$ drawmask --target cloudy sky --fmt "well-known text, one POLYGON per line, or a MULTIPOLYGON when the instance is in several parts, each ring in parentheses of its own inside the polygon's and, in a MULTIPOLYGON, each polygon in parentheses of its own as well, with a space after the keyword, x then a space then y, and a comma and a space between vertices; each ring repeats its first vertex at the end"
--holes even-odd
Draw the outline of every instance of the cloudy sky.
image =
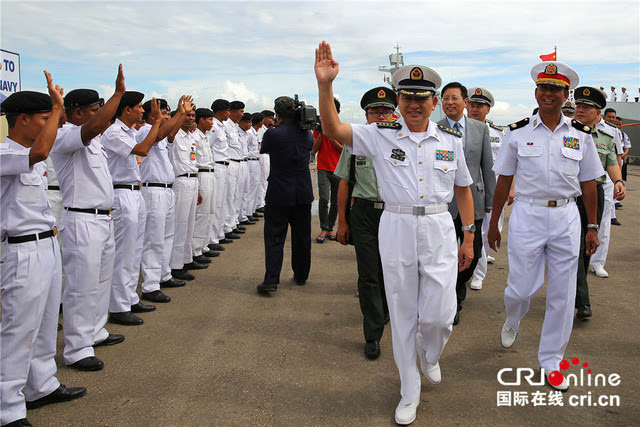
POLYGON ((198 106, 209 106, 216 97, 243 100, 250 112, 272 107, 275 96, 297 94, 306 101, 317 106, 317 89, 313 70, 314 50, 322 39, 332 43, 335 59, 340 62, 340 72, 333 89, 343 103, 343 120, 362 122, 364 118, 358 103, 365 90, 384 84, 384 75, 377 67, 385 64, 398 42, 406 64, 425 64, 440 73, 444 82, 458 80, 469 87, 478 85, 490 90, 498 102, 488 117, 503 125, 526 116, 535 105, 530 69, 542 55, 558 50, 558 60, 571 65, 579 74, 582 85, 627 87, 631 94, 637 96, 640 79, 640 1, 504 1, 334 2, 306 1, 285 2, 193 1, 120 1, 46 2, 1 0, 1 48, 21 55, 22 89, 45 91, 43 68, 52 73, 54 81, 69 90, 81 87, 96 88, 105 98, 112 94, 118 62, 124 65, 127 88, 167 99, 173 106, 182 93, 192 94, 198 106))

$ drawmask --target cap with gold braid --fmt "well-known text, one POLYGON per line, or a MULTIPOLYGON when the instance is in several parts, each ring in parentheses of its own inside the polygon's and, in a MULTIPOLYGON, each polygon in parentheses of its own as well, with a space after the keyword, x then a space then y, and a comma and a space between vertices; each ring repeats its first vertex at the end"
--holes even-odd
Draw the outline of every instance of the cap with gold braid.
POLYGON ((565 64, 558 62, 553 62, 545 61, 534 66, 531 71, 531 76, 536 84, 544 84, 563 87, 570 89, 574 89, 579 83, 579 78, 576 72, 572 68, 565 64))
POLYGON ((427 97, 437 95, 442 82, 441 78, 437 72, 427 67, 419 65, 406 65, 395 71, 392 77, 392 82, 393 86, 399 95, 413 96, 418 97, 427 97))

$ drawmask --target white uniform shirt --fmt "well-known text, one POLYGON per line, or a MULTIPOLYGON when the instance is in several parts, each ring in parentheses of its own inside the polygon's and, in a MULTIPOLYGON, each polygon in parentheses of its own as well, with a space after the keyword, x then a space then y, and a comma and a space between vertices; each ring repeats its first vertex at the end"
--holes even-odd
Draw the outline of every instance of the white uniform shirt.
POLYGON ((240 160, 244 158, 242 151, 242 146, 240 141, 240 137, 239 133, 241 130, 237 124, 230 119, 227 119, 224 123, 225 132, 227 136, 229 158, 231 159, 240 160))
POLYGON ((257 132, 258 136, 258 140, 260 144, 261 144, 264 134, 268 129, 268 127, 264 125, 262 125, 257 132))
POLYGON ((247 143, 248 151, 248 157, 254 159, 258 158, 260 154, 259 150, 258 131, 252 127, 247 131, 248 137, 248 145, 247 143))
POLYGON ((617 95, 615 91, 611 91, 610 96, 610 102, 616 102, 617 100, 617 95))
POLYGON ((0 146, 0 241, 4 241, 7 236, 12 237, 39 233, 51 230, 56 223, 46 193, 46 181, 43 176, 47 166, 43 161, 29 167, 29 149, 6 137, 4 142, 0 146))
POLYGON ((630 139, 626 133, 622 132, 623 138, 623 149, 631 148, 631 144, 630 139))
POLYGON ((188 173, 197 173, 198 169, 196 161, 196 141, 193 136, 182 129, 180 129, 174 139, 173 143, 169 144, 170 148, 170 157, 176 177, 188 173))
POLYGON ((197 127, 195 131, 192 135, 196 142, 196 159, 197 167, 200 168, 213 169, 215 165, 212 149, 209 140, 209 131, 206 135, 199 129, 197 127))
POLYGON ((621 95, 621 102, 628 102, 628 94, 625 92, 624 91, 621 95))
POLYGON ((427 131, 423 134, 411 134, 402 118, 397 121, 403 126, 400 130, 380 128, 374 123, 369 125, 352 124, 353 136, 353 145, 352 154, 372 157, 379 185, 381 198, 384 202, 412 206, 417 206, 450 203, 454 194, 454 184, 460 186, 469 186, 473 182, 466 165, 461 138, 440 130, 433 121, 429 121, 427 131))
MULTIPOLYGON (((47 185, 50 186, 59 186, 59 183, 57 175, 51 157, 51 153, 50 155, 45 161, 46 168, 45 175, 45 176, 47 180, 47 185)), ((55 149, 55 144, 54 147, 55 149)))
POLYGON ((493 127, 492 127, 487 124, 489 130, 490 138, 490 142, 492 155, 493 163, 495 163, 499 150, 502 144, 502 141, 504 137, 504 132, 493 127))
POLYGON ((498 175, 515 176, 515 193, 518 197, 552 200, 571 198, 581 194, 580 182, 596 179, 604 174, 604 172, 591 135, 573 127, 571 118, 561 115, 561 121, 552 133, 537 115, 531 117, 529 123, 518 129, 508 131, 503 139, 502 146, 493 168, 498 175))
POLYGON ((108 163, 114 184, 139 184, 141 180, 139 169, 142 157, 131 153, 131 152, 137 144, 135 137, 136 131, 132 128, 128 128, 120 119, 116 119, 115 123, 106 130, 103 135, 101 141, 108 155, 108 163))
POLYGON ((599 129, 610 135, 614 137, 615 144, 617 153, 619 155, 623 153, 623 145, 621 133, 618 128, 612 125, 607 122, 601 117, 600 121, 596 125, 596 129, 599 129))
POLYGON ((56 141, 51 151, 50 156, 57 172, 63 198, 63 206, 67 207, 87 209, 108 209, 112 207, 113 201, 113 184, 108 162, 107 153, 102 145, 100 136, 93 138, 88 146, 83 145, 81 134, 81 127, 68 122, 58 131, 56 141))
MULTIPOLYGON (((153 145, 149 151, 147 156, 142 158, 140 166, 140 173, 142 182, 147 183, 173 183, 175 179, 175 175, 169 158, 168 139, 164 138, 153 145)), ((147 136, 152 128, 151 124, 147 123, 140 128, 136 134, 136 139, 138 143, 142 142, 147 136)))
POLYGON ((214 117, 213 122, 213 126, 210 132, 209 137, 212 148, 215 161, 229 161, 229 152, 228 141, 224 126, 224 124, 214 117))

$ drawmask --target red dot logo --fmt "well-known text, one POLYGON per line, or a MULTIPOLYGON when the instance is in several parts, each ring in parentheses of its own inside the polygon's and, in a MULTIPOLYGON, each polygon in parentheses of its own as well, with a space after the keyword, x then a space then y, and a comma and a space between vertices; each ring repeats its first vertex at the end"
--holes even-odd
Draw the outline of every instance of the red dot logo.
POLYGON ((586 363, 583 363, 583 367, 586 367, 584 368, 588 367, 588 363, 584 362, 586 363))
POLYGON ((579 359, 577 358, 572 358, 572 363, 573 365, 577 365, 579 363, 579 359))
POLYGON ((568 361, 566 360, 562 360, 559 365, 560 369, 565 370, 567 370, 568 369, 570 365, 568 361))
POLYGON ((557 371, 553 371, 549 374, 548 379, 549 383, 554 386, 558 386, 563 382, 564 378, 563 374, 561 372, 557 371))

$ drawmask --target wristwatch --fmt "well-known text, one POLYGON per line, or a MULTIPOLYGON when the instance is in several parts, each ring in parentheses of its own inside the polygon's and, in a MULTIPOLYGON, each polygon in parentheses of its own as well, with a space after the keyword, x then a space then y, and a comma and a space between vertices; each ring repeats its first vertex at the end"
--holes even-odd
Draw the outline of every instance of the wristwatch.
POLYGON ((599 225, 597 224, 587 224, 587 229, 595 229, 596 232, 600 231, 599 230, 599 225))
POLYGON ((475 224, 472 223, 472 224, 466 226, 462 226, 461 229, 463 231, 468 231, 475 234, 476 228, 475 224))

